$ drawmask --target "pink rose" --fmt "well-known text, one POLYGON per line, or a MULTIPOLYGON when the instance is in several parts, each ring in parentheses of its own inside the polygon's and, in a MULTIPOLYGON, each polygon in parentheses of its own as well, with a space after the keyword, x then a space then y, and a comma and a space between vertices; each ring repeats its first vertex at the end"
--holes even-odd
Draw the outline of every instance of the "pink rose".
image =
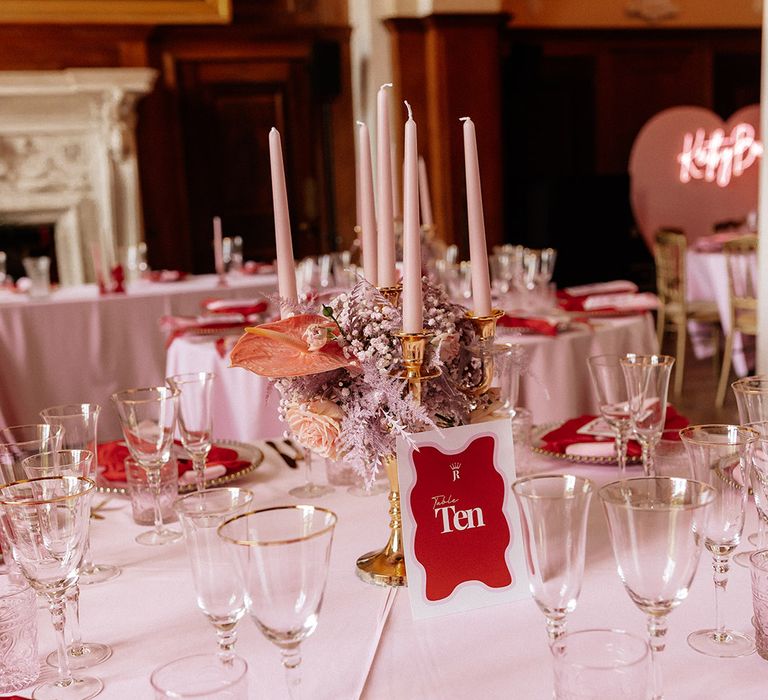
POLYGON ((313 400, 307 406, 293 405, 286 410, 285 417, 290 429, 298 442, 306 448, 322 456, 337 460, 336 442, 340 432, 341 424, 344 414, 337 404, 327 400, 313 400))

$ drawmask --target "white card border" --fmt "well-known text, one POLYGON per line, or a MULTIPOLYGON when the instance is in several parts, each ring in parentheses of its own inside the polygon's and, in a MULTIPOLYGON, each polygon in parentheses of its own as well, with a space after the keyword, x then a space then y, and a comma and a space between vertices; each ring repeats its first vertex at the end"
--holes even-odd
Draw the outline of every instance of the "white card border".
POLYGON ((510 488, 516 477, 513 439, 511 425, 508 418, 465 426, 408 434, 413 444, 401 437, 397 437, 397 452, 403 539, 410 602, 414 619, 422 619, 510 602, 530 597, 520 522, 516 503, 510 488), (510 542, 505 552, 505 558, 513 577, 513 583, 503 588, 491 588, 479 581, 468 581, 457 586, 446 600, 429 602, 424 595, 426 575, 423 566, 413 555, 416 524, 410 508, 410 497, 415 481, 410 456, 419 446, 434 446, 444 453, 458 453, 464 450, 471 441, 484 435, 495 437, 494 463, 503 480, 504 490, 502 509, 511 532, 510 542))

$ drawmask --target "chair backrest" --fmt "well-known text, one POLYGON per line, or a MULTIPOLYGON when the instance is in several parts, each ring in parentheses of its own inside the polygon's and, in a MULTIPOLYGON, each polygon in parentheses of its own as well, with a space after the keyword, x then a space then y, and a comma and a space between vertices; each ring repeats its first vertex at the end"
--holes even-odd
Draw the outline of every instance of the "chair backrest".
POLYGON ((757 254, 758 238, 754 235, 746 235, 725 243, 723 247, 728 278, 729 299, 732 325, 734 330, 754 335, 756 331, 757 285, 757 254))
POLYGON ((656 278, 657 294, 662 304, 666 305, 677 304, 684 309, 686 298, 686 261, 687 241, 684 233, 677 229, 661 229, 655 234, 654 247, 654 259, 656 271, 656 278))

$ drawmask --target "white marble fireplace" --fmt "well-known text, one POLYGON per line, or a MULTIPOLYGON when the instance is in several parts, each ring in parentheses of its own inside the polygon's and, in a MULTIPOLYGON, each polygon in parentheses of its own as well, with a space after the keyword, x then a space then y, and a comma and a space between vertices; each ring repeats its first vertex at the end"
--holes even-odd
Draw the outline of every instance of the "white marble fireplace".
POLYGON ((54 224, 59 280, 63 286, 95 280, 93 255, 100 254, 100 264, 105 267, 118 261, 120 249, 143 241, 143 226, 135 140, 136 102, 151 90, 156 78, 156 71, 144 68, 106 68, 102 69, 71 69, 59 71, 22 71, 0 72, 0 224, 31 225, 54 224))

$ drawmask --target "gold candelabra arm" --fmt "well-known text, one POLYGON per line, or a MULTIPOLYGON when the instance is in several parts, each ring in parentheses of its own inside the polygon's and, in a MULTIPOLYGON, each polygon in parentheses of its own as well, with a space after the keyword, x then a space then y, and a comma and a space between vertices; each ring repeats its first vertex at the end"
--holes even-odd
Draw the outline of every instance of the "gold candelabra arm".
POLYGON ((417 403, 421 403, 422 395, 422 386, 425 381, 438 377, 441 373, 437 368, 429 371, 425 371, 424 364, 425 353, 427 342, 435 335, 423 330, 418 333, 410 333, 403 331, 397 334, 401 342, 404 368, 398 375, 407 380, 409 392, 417 403))
POLYGON ((493 380, 494 368, 494 362, 490 349, 495 340, 497 320, 504 315, 504 311, 500 309, 493 309, 490 315, 481 316, 470 312, 466 313, 473 325, 482 360, 481 379, 477 384, 465 388, 466 392, 473 396, 480 396, 486 393, 490 387, 493 380))
POLYGON ((388 303, 395 307, 399 306, 400 297, 402 290, 402 284, 399 283, 392 286, 378 287, 378 291, 384 296, 388 303))

